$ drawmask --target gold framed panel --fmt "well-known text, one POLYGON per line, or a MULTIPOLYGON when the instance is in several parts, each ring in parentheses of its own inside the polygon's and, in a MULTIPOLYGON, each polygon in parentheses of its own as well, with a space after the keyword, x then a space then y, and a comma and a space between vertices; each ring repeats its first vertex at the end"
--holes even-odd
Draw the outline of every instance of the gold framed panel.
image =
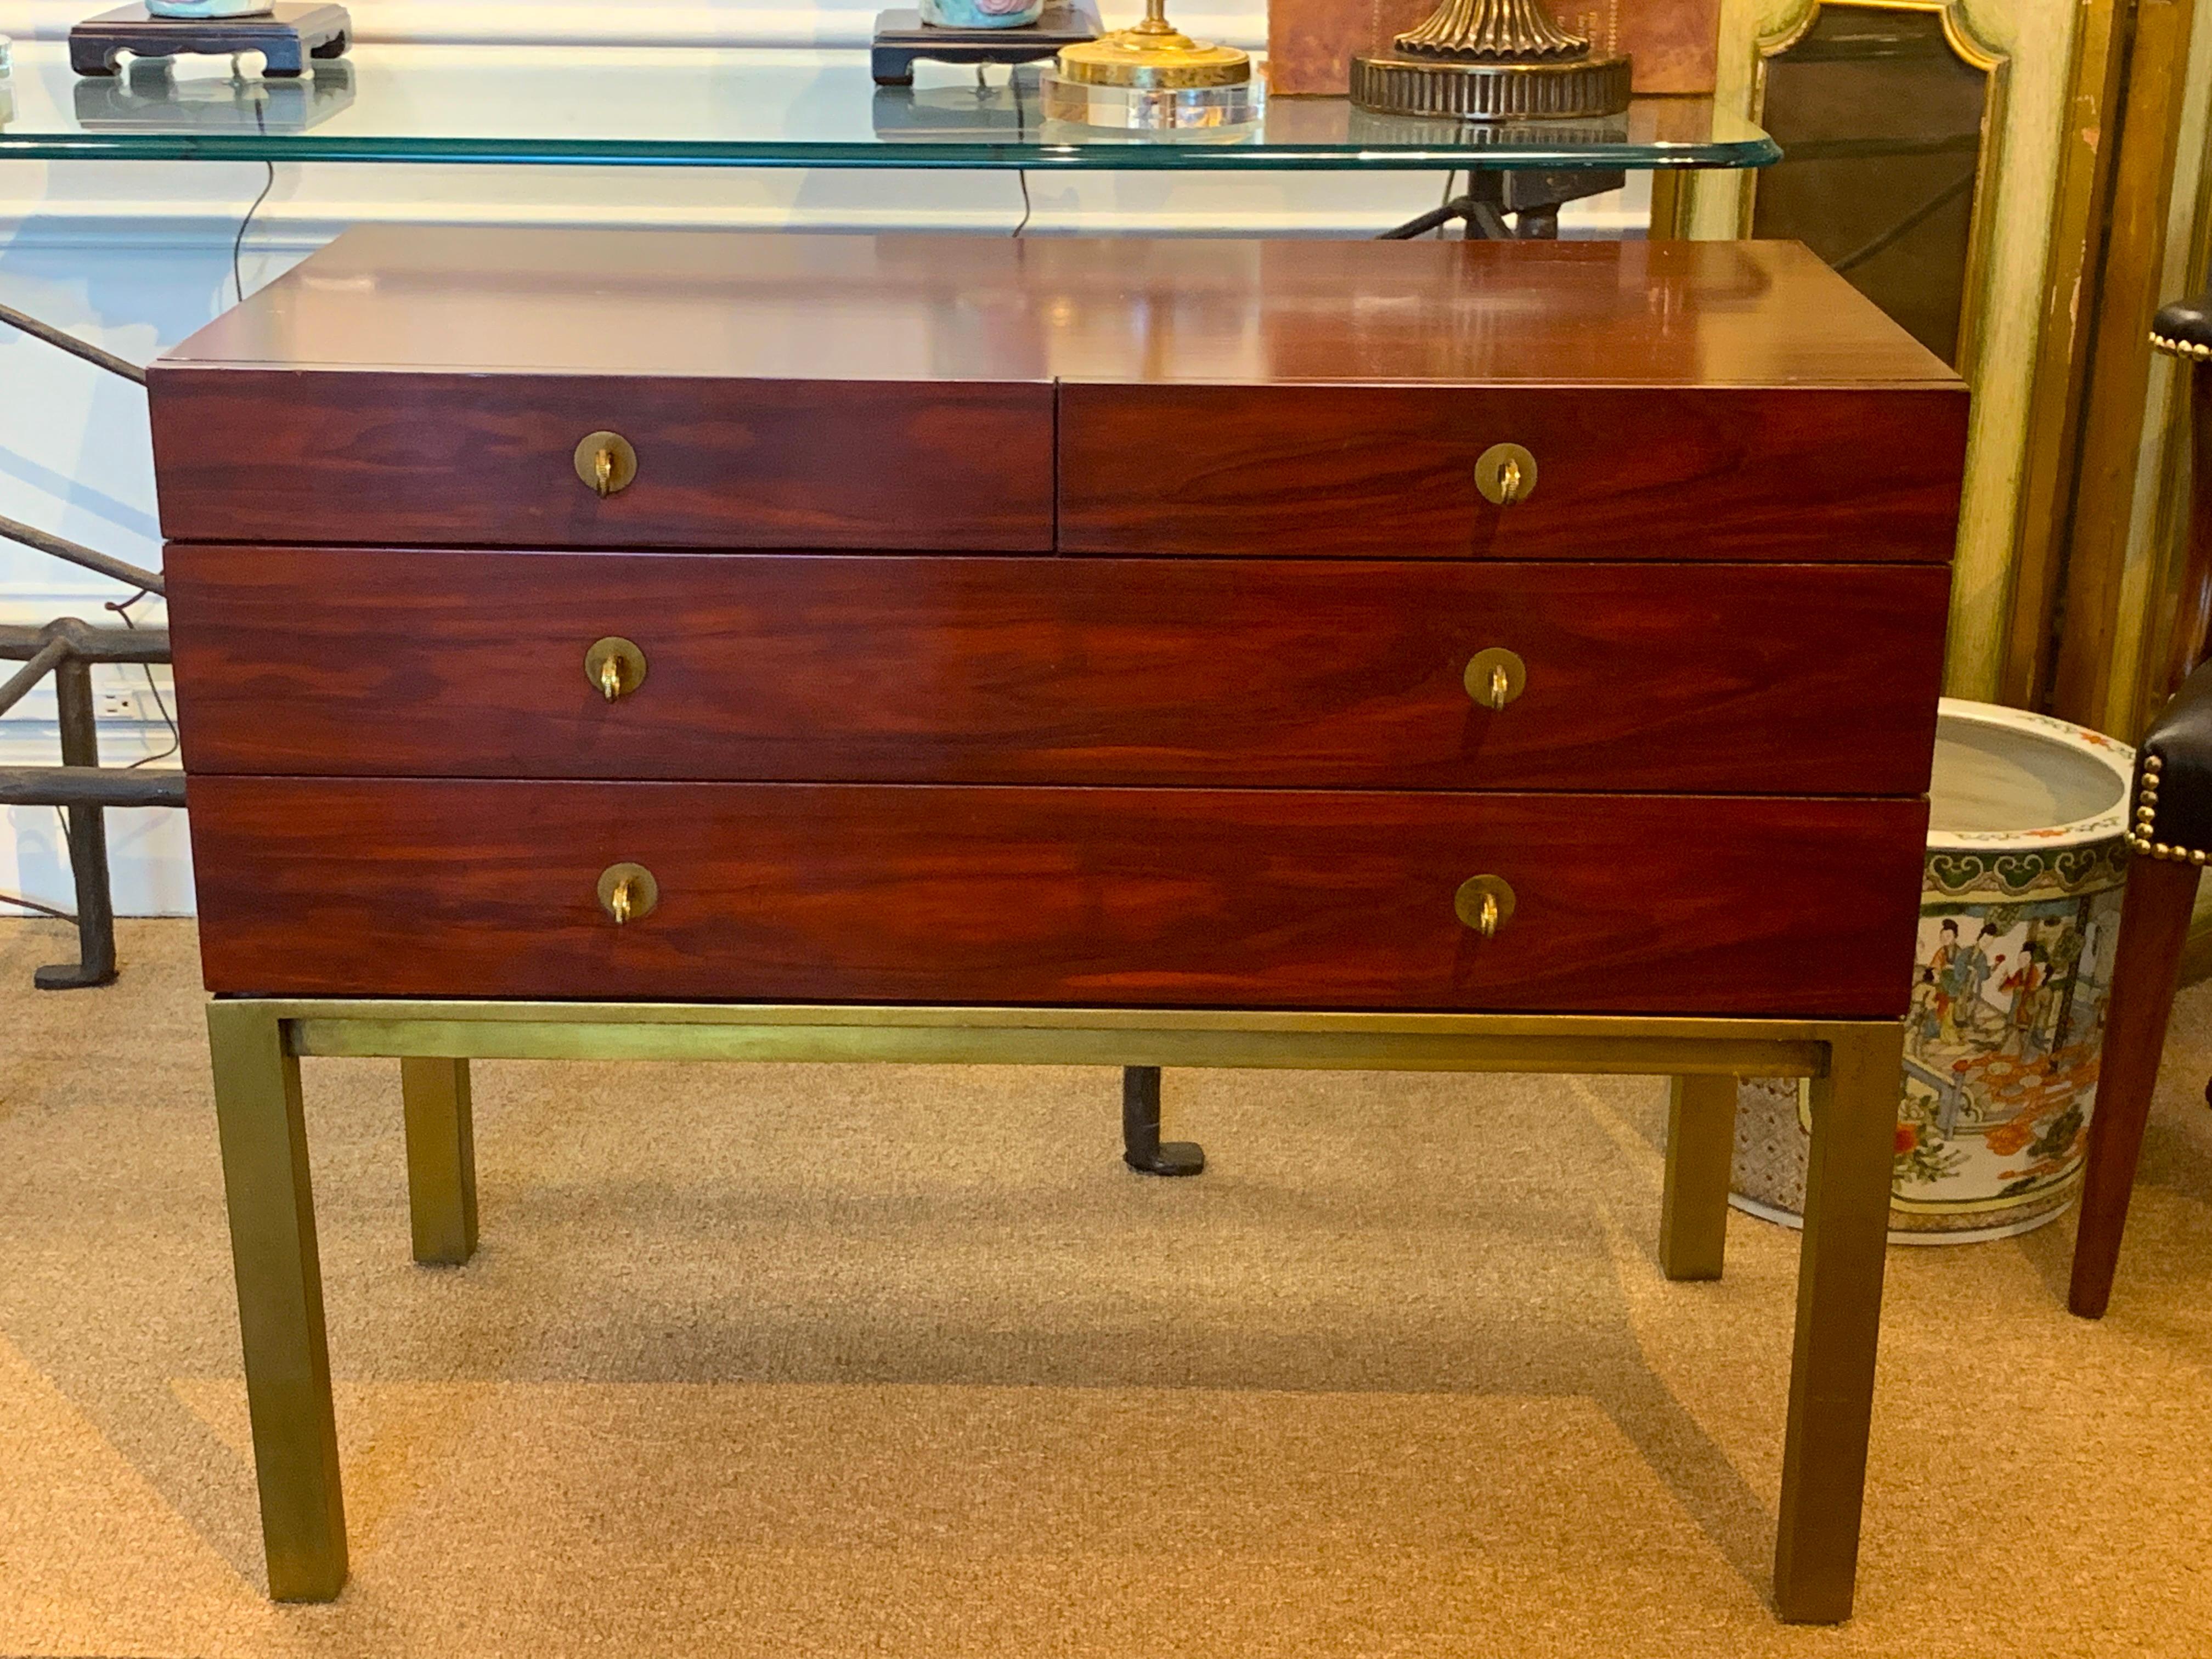
MULTIPOLYGON (((1768 63, 1813 29, 1825 6, 1936 15, 1947 45, 1963 64, 1987 76, 1960 319, 1960 370, 1975 393, 1954 583, 1945 689, 1953 696, 1996 699, 2016 644, 2012 613, 2025 499, 2034 482, 2024 475, 2032 439, 2069 406, 2065 376, 2039 372, 2046 275, 2075 268, 2093 218, 2087 201, 2063 201, 2066 145, 2081 64, 2073 48, 2095 27, 2082 7, 2058 0, 1723 0, 1716 103, 1754 119, 1763 111, 1768 63)), ((1716 240, 1742 237, 1749 229, 1757 176, 1730 178, 1705 172, 1686 185, 1677 222, 1686 234, 1716 240)))
MULTIPOLYGON (((1989 262, 1991 185, 1999 170, 2009 84, 2010 57, 1973 33, 1961 0, 1814 0, 1794 20, 1754 43, 1750 114, 1754 122, 1764 123, 1771 64, 1805 39, 1829 9, 1934 15, 1940 22, 1945 43, 1961 63, 1986 77, 1970 210, 1957 355, 1959 374, 1972 384, 1978 364, 1989 262)), ((1752 231, 1758 175, 1745 174, 1739 210, 1739 234, 1748 238, 1752 231)))

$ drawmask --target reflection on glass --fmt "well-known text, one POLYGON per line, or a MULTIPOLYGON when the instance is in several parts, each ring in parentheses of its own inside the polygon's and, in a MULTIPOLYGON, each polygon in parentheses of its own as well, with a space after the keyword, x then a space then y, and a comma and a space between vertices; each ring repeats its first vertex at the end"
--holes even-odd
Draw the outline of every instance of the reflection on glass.
POLYGON ((237 133, 301 132, 333 116, 354 101, 353 68, 343 61, 316 64, 307 76, 272 78, 227 76, 177 76, 170 59, 136 59, 118 76, 80 78, 75 82, 73 105, 77 123, 88 131, 151 130, 237 133))
POLYGON ((160 159, 836 167, 1270 169, 1373 167, 1443 171, 1470 165, 1540 169, 1765 166, 1778 152, 1758 128, 1701 99, 1642 99, 1607 122, 1492 126, 1370 117, 1339 98, 1270 100, 1263 122, 1200 137, 1084 127, 1047 131, 1033 68, 977 91, 973 69, 920 61, 911 88, 876 88, 866 52, 809 53, 731 49, 609 49, 587 54, 527 47, 363 46, 349 59, 350 100, 334 109, 319 103, 320 76, 304 106, 283 120, 237 106, 220 78, 143 101, 131 93, 83 92, 58 42, 21 48, 14 79, 16 116, 0 133, 0 159, 160 159))
POLYGON ((1785 160, 1764 173, 1755 185, 1753 235, 1802 240, 1947 363, 1958 366, 1982 125, 1991 85, 1990 75, 1957 55, 1936 14, 1830 5, 1802 38, 1766 63, 1763 125, 1783 144, 1785 160))

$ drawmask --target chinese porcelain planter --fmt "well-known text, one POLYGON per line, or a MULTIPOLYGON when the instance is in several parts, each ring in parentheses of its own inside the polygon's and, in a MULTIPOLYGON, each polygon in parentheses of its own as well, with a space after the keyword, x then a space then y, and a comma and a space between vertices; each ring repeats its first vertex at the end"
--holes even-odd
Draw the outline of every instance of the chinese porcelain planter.
MULTIPOLYGON (((1892 1242, 1954 1243, 2014 1235, 2055 1219, 2072 1200, 2080 1176, 2094 1094, 2126 865, 2122 841, 2133 754, 2124 744, 2063 720, 1990 705, 1946 699, 1939 717, 1923 898, 1901 1084, 1891 1226, 1892 1242)), ((1802 1087, 1786 1079, 1740 1084, 1734 1202, 1750 1212, 1793 1225, 1800 1221, 1808 1133, 1802 1087)))

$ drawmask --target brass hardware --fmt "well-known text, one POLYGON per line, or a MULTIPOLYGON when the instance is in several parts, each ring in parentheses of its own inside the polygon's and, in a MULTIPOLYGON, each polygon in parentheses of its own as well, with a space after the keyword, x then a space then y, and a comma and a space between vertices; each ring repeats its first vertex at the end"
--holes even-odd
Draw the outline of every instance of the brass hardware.
POLYGON ((609 866, 599 879, 597 890, 599 902, 618 927, 649 915, 658 905, 658 882, 650 871, 635 862, 621 862, 609 866))
POLYGON ((635 480, 638 465, 637 453, 632 445, 618 433, 603 430, 586 434, 579 443, 574 453, 574 468, 580 479, 603 498, 619 493, 635 480))
POLYGON ((1491 446, 1477 459, 1474 481, 1484 497, 1495 505, 1504 507, 1526 500, 1537 485, 1538 472, 1536 461, 1529 451, 1516 443, 1504 442, 1491 446))
POLYGON ((1490 873, 1472 877, 1460 885, 1455 897, 1455 910, 1461 922, 1486 939, 1492 938, 1513 915, 1517 902, 1515 890, 1504 878, 1490 873))
POLYGON ((1526 667, 1522 659, 1509 648, 1492 647, 1479 652, 1468 663, 1462 679, 1469 697, 1498 713, 1522 695, 1526 684, 1526 667))
POLYGON ((588 649, 583 660, 586 679, 611 702, 637 690, 647 677, 647 662, 641 649, 631 641, 619 636, 607 636, 594 642, 588 649))
POLYGON ((1240 84, 1253 78, 1249 55, 1237 48, 1194 40, 1182 33, 1164 15, 1164 0, 1146 0, 1145 18, 1131 27, 1060 49, 1056 60, 1057 76, 1066 81, 1084 84, 1164 91, 1240 84))

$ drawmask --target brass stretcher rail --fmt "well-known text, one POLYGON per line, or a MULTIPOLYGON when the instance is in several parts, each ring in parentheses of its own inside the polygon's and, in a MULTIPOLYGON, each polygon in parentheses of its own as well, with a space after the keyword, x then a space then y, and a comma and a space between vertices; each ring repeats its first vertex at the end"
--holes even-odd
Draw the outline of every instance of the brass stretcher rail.
POLYGON ((298 1060, 307 1054, 400 1059, 415 1257, 423 1262, 464 1263, 476 1247, 477 1215, 467 1060, 477 1058, 805 1060, 1608 1073, 1673 1077, 1659 1261, 1670 1279, 1717 1279, 1723 1262, 1736 1076, 1809 1078, 1812 1130, 1774 1573, 1776 1611, 1790 1622, 1838 1623, 1852 1605, 1884 1267, 1901 1029, 1896 1022, 1475 1014, 216 998, 208 1016, 270 1589, 277 1600, 327 1601, 348 1576, 345 1530, 298 1060))

